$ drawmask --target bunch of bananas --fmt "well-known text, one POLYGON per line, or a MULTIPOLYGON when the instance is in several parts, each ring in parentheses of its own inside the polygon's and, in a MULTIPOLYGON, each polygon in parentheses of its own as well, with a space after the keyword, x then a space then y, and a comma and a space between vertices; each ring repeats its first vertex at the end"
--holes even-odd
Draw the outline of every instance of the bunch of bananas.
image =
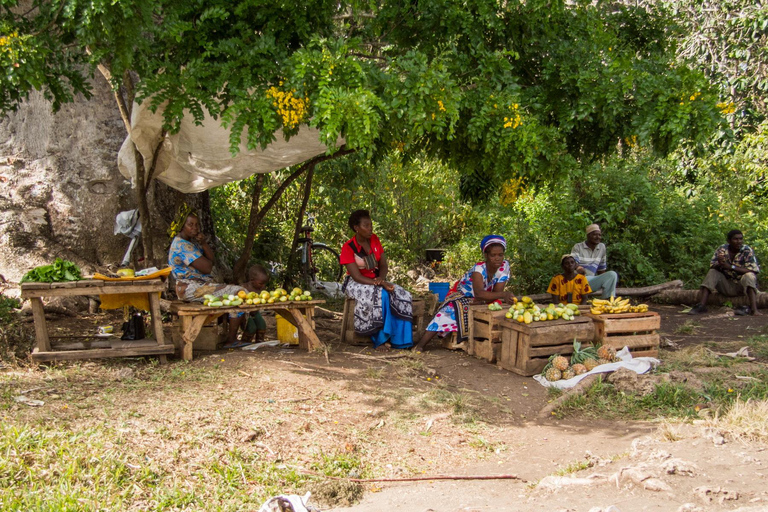
POLYGON ((612 297, 608 300, 602 299, 592 299, 592 305, 590 311, 593 314, 610 313, 608 314, 648 312, 648 304, 641 304, 634 306, 630 306, 628 298, 623 299, 620 297, 612 297))

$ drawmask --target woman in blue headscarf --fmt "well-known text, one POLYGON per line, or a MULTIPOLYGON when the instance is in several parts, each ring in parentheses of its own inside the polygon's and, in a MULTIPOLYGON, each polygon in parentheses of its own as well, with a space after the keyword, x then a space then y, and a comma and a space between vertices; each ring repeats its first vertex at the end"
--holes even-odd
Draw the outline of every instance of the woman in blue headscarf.
POLYGON ((506 240, 501 235, 487 235, 480 244, 485 260, 477 263, 458 281, 453 285, 441 306, 414 350, 420 352, 435 335, 443 337, 455 332, 460 340, 466 339, 468 330, 468 315, 470 303, 488 303, 502 300, 511 304, 515 301, 513 293, 504 291, 505 283, 509 280, 510 272, 509 262, 504 258, 506 247, 506 240))

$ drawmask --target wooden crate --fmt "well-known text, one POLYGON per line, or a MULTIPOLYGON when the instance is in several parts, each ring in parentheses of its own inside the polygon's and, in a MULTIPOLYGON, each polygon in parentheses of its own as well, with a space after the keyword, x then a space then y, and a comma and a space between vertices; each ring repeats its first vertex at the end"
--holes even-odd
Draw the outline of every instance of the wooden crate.
POLYGON ((658 353, 660 337, 656 330, 660 328, 660 317, 658 313, 649 311, 642 313, 632 313, 589 315, 594 321, 595 327, 595 341, 600 344, 605 344, 619 350, 627 346, 634 357, 658 357, 658 353))
POLYGON ((526 376, 534 375, 541 372, 548 361, 550 356, 557 353, 564 355, 572 353, 574 340, 589 343, 594 339, 594 325, 591 318, 579 316, 572 321, 556 320, 526 324, 510 320, 506 318, 499 322, 501 329, 501 350, 498 360, 498 365, 507 370, 526 376))
POLYGON ((469 354, 492 363, 496 362, 501 350, 501 333, 500 320, 506 320, 505 315, 509 308, 505 308, 499 311, 492 311, 488 309, 487 305, 470 306, 469 319, 468 345, 466 349, 469 354))
MULTIPOLYGON (((193 342, 193 351, 215 351, 219 345, 226 342, 226 334, 215 321, 214 323, 202 326, 200 332, 193 342)), ((172 331, 172 340, 177 349, 180 350, 184 343, 181 335, 179 322, 175 322, 172 331)))

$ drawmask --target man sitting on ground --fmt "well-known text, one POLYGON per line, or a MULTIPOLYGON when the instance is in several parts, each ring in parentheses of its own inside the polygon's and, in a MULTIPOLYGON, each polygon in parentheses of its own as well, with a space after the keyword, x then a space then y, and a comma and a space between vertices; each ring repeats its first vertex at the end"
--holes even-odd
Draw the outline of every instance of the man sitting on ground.
POLYGON ((609 298, 614 296, 619 275, 614 271, 607 271, 606 246, 601 242, 602 234, 599 225, 592 224, 586 227, 586 241, 575 244, 572 249, 571 254, 578 266, 577 272, 586 276, 590 288, 595 292, 602 289, 601 298, 609 298))
POLYGON ((758 315, 757 298, 757 274, 761 271, 753 250, 743 243, 743 233, 739 230, 732 230, 727 235, 727 243, 719 247, 715 252, 710 263, 710 268, 700 289, 699 302, 688 314, 699 314, 707 312, 706 304, 711 292, 717 292, 728 297, 747 296, 751 305, 738 308, 735 312, 738 315, 758 315))

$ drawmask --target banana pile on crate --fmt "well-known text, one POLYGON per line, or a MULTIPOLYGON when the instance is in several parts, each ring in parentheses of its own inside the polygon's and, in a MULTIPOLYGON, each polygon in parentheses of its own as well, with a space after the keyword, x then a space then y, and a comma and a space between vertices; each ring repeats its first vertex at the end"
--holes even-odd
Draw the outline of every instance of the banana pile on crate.
POLYGON ((630 305, 630 298, 612 297, 609 299, 592 299, 591 304, 590 312, 597 315, 605 313, 609 314, 632 313, 640 313, 648 311, 648 305, 646 304, 630 305))

